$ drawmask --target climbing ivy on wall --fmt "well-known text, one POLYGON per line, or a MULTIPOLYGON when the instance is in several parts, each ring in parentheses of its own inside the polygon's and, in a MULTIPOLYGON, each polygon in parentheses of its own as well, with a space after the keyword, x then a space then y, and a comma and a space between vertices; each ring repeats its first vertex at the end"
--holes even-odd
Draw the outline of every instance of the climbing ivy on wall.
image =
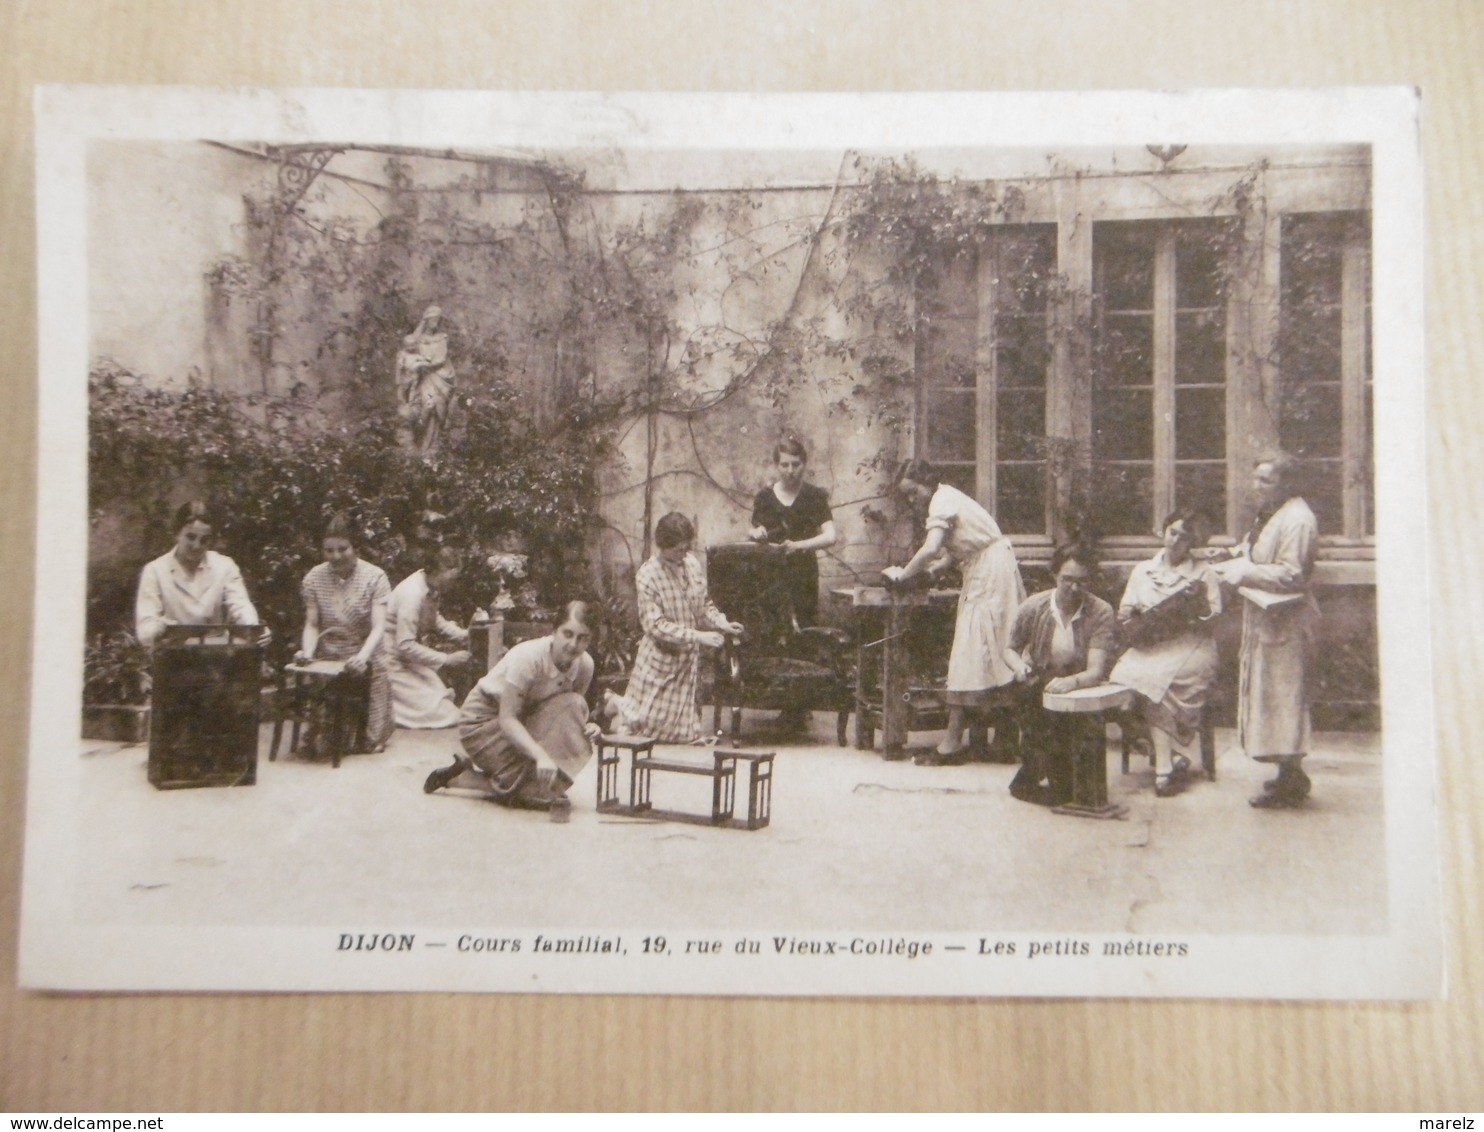
MULTIPOLYGON (((368 521, 392 558, 414 512, 431 504, 468 522, 471 543, 517 529, 552 552, 554 572, 585 568, 605 499, 630 489, 644 494, 646 538, 655 486, 671 475, 703 482, 728 507, 745 508, 753 487, 724 458, 739 421, 761 419, 764 433, 783 430, 806 394, 821 404, 832 431, 866 432, 872 439, 855 469, 856 498, 841 499, 889 539, 895 510, 886 499, 891 470, 909 452, 915 409, 916 297, 961 258, 974 256, 988 225, 1018 222, 1025 199, 1017 185, 937 178, 913 162, 847 155, 831 187, 801 197, 800 215, 779 217, 750 192, 656 195, 642 206, 596 214, 581 172, 550 162, 480 166, 442 187, 422 184, 414 161, 394 155, 383 165, 388 192, 377 220, 330 215, 313 190, 277 188, 248 196, 246 255, 221 259, 207 275, 212 294, 256 307, 253 347, 264 373, 262 395, 232 405, 197 390, 180 396, 165 424, 146 427, 128 413, 156 413, 164 395, 99 374, 94 388, 99 446, 140 444, 108 467, 155 459, 153 487, 119 504, 157 509, 142 518, 159 546, 164 500, 191 476, 239 494, 241 555, 253 537, 278 547, 261 561, 274 586, 298 568, 320 514, 332 501, 377 501, 368 521), (458 386, 446 451, 431 461, 409 460, 397 447, 392 417, 395 352, 427 302, 443 306, 458 386), (616 455, 636 428, 646 437, 643 466, 625 466, 616 455), (684 440, 682 466, 659 464, 661 430, 684 440), (153 428, 177 428, 187 454, 172 455, 153 428), (309 484, 337 485, 309 505, 295 495, 309 484), (272 467, 260 483, 232 470, 272 467), (259 508, 284 511, 282 530, 259 508)), ((1063 529, 1087 527, 1097 469, 1086 444, 1055 436, 1036 438, 1054 479, 1067 486, 1056 499, 1063 529)), ((1060 313, 1051 332, 1072 351, 1088 381, 1100 365, 1094 295, 1074 293, 1055 272, 1037 280, 1060 313)), ((1251 173, 1212 208, 1241 207, 1251 196, 1251 173)))

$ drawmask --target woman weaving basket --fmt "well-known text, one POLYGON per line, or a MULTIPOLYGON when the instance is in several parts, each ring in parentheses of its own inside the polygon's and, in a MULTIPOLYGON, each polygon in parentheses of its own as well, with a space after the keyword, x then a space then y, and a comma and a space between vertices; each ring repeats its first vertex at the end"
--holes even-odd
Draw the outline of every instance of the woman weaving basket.
POLYGON ((1162 526, 1164 548, 1151 559, 1133 567, 1118 612, 1122 635, 1129 645, 1108 679, 1134 690, 1151 733, 1155 762, 1157 796, 1168 797, 1180 791, 1191 766, 1188 752, 1197 739, 1201 712, 1217 671, 1217 650, 1209 625, 1222 609, 1219 577, 1205 563, 1194 560, 1189 553, 1198 540, 1196 511, 1185 509, 1172 514, 1162 526))

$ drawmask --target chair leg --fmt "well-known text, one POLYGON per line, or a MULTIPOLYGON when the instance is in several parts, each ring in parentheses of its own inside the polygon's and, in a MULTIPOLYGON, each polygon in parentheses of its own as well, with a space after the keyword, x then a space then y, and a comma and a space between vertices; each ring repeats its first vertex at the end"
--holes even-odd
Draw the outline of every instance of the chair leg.
POLYGON ((1208 714, 1203 708, 1199 730, 1199 739, 1202 765, 1208 781, 1216 782, 1216 749, 1214 731, 1214 726, 1211 722, 1208 714))
POLYGON ((1130 725, 1126 714, 1121 714, 1118 718, 1120 733, 1121 763, 1121 773, 1125 776, 1129 774, 1131 747, 1130 725))
POLYGON ((735 740, 739 735, 741 730, 742 714, 742 708, 739 706, 733 706, 730 712, 730 727, 731 737, 735 740))
POLYGON ((284 715, 289 703, 286 687, 280 682, 275 701, 274 721, 270 746, 269 761, 276 761, 280 741, 283 729, 284 715))
POLYGON ((842 711, 837 714, 837 745, 843 747, 847 745, 848 731, 848 723, 850 715, 849 711, 842 711))

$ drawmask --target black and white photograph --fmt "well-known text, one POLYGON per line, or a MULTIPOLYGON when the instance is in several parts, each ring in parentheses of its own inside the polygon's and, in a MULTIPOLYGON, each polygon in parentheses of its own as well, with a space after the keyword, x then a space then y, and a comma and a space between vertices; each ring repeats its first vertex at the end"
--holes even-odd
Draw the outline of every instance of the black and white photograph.
POLYGON ((21 983, 72 990, 431 990, 878 996, 1428 998, 1442 993, 1424 476, 1421 195, 1415 94, 1404 90, 1063 95, 569 95, 47 87, 38 96, 39 523, 21 983))

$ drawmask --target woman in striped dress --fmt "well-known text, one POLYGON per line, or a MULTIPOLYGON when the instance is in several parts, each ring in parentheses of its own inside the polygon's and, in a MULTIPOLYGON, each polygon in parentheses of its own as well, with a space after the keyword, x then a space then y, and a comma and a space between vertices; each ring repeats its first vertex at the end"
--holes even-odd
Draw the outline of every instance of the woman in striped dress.
POLYGON ((695 536, 693 524, 683 515, 673 511, 659 519, 655 531, 656 552, 637 572, 636 581, 642 637, 624 696, 608 696, 604 711, 616 711, 623 730, 671 742, 694 742, 702 738, 697 700, 698 665, 701 648, 722 648, 726 634, 741 634, 743 625, 728 620, 710 599, 703 568, 690 553, 695 536))

